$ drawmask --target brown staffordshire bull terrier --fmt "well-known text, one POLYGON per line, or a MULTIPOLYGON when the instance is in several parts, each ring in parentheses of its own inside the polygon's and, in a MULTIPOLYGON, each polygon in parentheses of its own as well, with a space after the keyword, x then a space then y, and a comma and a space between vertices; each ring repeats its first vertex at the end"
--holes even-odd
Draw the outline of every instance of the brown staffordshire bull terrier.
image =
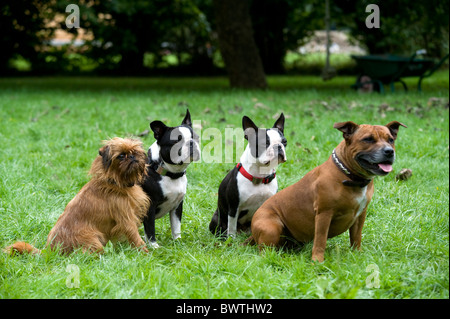
POLYGON ((360 125, 349 121, 334 124, 334 128, 343 132, 344 140, 335 148, 327 161, 306 174, 300 181, 282 190, 270 198, 255 212, 251 224, 252 236, 248 239, 248 243, 256 243, 261 248, 265 246, 282 246, 286 241, 286 237, 291 237, 301 243, 313 241, 312 260, 320 262, 324 261, 324 253, 327 239, 338 235, 349 229, 351 247, 360 250, 361 240, 361 234, 366 215, 367 208, 374 192, 373 177, 378 176, 385 176, 391 171, 395 156, 394 143, 400 126, 407 127, 396 121, 391 122, 385 126, 375 125, 360 125))

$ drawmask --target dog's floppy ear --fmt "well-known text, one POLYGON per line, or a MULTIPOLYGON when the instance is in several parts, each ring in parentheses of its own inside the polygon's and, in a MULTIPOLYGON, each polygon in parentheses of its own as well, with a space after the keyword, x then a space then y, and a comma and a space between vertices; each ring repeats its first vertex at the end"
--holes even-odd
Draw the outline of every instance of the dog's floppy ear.
POLYGON ((189 125, 187 126, 192 127, 192 123, 190 113, 188 109, 187 108, 186 114, 181 124, 182 125, 189 125))
POLYGON ((273 128, 277 128, 279 130, 284 134, 284 128, 285 118, 283 113, 281 113, 281 114, 274 124, 273 128))
POLYGON ((334 124, 333 126, 334 128, 339 130, 339 131, 343 132, 343 136, 345 140, 347 140, 352 136, 354 132, 358 129, 359 125, 351 121, 346 121, 348 122, 339 122, 334 124))
POLYGON ((99 149, 99 154, 102 158, 103 168, 104 166, 105 171, 107 171, 111 164, 112 160, 111 156, 110 155, 110 149, 108 145, 106 145, 99 149))
POLYGON ((242 124, 244 132, 244 138, 248 140, 249 135, 253 133, 255 135, 258 130, 258 128, 250 118, 246 116, 245 115, 242 119, 242 124))
POLYGON ((400 126, 407 128, 407 126, 401 123, 396 121, 393 121, 389 123, 385 126, 388 128, 394 139, 394 141, 397 137, 397 134, 400 126))
POLYGON ((168 128, 163 122, 159 121, 154 121, 150 123, 150 127, 154 133, 154 137, 157 141, 158 140, 163 136, 167 129, 168 128))

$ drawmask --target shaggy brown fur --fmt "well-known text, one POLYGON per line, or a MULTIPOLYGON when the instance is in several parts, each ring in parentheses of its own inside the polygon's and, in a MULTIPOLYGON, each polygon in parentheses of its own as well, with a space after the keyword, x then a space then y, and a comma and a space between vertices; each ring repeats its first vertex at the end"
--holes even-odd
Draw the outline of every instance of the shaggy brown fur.
MULTIPOLYGON (((89 173, 93 177, 68 204, 49 234, 47 240, 47 245, 52 249, 59 248, 62 253, 70 253, 76 248, 82 247, 83 251, 102 253, 104 247, 108 241, 126 240, 134 246, 148 253, 146 245, 138 233, 138 228, 149 207, 150 201, 139 185, 146 173, 146 156, 140 141, 129 139, 116 138, 104 142, 104 146, 99 151, 99 155, 94 161, 89 173)), ((40 251, 28 243, 18 242, 5 248, 4 251, 11 253, 40 253, 40 251)))

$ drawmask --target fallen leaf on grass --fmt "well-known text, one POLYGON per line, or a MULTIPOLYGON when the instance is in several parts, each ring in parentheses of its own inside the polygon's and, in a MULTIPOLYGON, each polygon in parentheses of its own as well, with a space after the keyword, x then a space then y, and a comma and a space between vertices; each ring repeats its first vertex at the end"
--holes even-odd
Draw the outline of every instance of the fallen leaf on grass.
POLYGON ((441 106, 445 108, 448 108, 449 106, 449 102, 447 98, 430 97, 427 103, 427 105, 430 107, 437 107, 441 106))
POLYGON ((234 109, 229 109, 228 112, 230 114, 238 114, 242 112, 243 111, 243 107, 238 105, 234 105, 234 109))
POLYGON ((148 129, 138 134, 139 137, 143 137, 148 135, 150 131, 148 129))
POLYGON ((269 110, 270 108, 262 103, 258 102, 259 103, 254 104, 254 108, 256 109, 260 109, 269 110))
POLYGON ((378 110, 380 112, 386 111, 387 112, 393 111, 396 109, 390 106, 390 105, 386 103, 381 103, 383 104, 379 105, 378 110))
POLYGON ((408 180, 412 175, 412 170, 410 169, 405 168, 401 170, 400 171, 396 176, 396 180, 408 180))
POLYGON ((189 105, 189 103, 185 101, 181 101, 176 105, 181 106, 183 106, 188 107, 189 105))

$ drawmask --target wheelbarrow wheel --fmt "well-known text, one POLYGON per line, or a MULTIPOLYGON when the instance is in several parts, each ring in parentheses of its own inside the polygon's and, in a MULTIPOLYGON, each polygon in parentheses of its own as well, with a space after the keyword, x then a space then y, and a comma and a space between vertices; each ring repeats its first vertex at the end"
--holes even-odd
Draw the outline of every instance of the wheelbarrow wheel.
POLYGON ((383 92, 383 84, 378 80, 373 80, 370 76, 366 75, 362 75, 358 76, 356 81, 355 88, 360 92, 367 93, 375 91, 376 92, 383 92))

